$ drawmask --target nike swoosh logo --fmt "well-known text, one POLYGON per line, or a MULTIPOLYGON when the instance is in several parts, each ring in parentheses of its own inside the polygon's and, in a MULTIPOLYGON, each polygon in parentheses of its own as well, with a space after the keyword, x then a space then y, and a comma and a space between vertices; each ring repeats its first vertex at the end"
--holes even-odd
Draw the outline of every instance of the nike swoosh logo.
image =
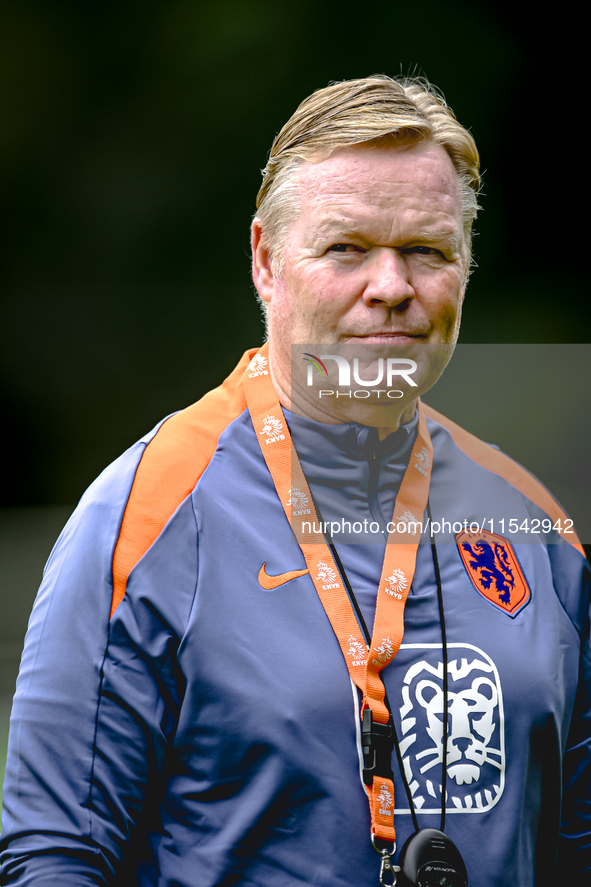
POLYGON ((293 579, 304 575, 308 573, 308 569, 294 570, 290 571, 274 576, 267 573, 265 568, 267 563, 263 563, 258 576, 258 581, 262 588, 269 591, 277 588, 293 579))

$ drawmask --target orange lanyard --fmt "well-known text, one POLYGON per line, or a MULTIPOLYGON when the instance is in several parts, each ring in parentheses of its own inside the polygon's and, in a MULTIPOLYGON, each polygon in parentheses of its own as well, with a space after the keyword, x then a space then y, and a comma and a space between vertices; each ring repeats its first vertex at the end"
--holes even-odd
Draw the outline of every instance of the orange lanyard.
MULTIPOLYGON (((311 578, 337 638, 352 680, 362 692, 363 738, 366 788, 370 805, 372 838, 395 842, 394 815, 394 789, 390 760, 392 751, 390 714, 384 701, 385 689, 379 673, 396 657, 404 632, 404 608, 414 576, 417 551, 421 535, 419 526, 413 526, 413 522, 422 522, 428 499, 433 452, 422 404, 418 403, 419 416, 417 436, 396 501, 392 520, 393 530, 388 537, 377 595, 376 610, 371 645, 368 651, 332 554, 321 531, 314 532, 320 525, 306 480, 269 375, 249 373, 248 369, 243 377, 246 399, 257 438, 280 500, 303 553, 311 578), (292 518, 292 490, 297 490, 308 496, 311 511, 306 516, 307 533, 297 529, 292 518)), ((258 354, 267 359, 268 347, 266 343, 258 354)))

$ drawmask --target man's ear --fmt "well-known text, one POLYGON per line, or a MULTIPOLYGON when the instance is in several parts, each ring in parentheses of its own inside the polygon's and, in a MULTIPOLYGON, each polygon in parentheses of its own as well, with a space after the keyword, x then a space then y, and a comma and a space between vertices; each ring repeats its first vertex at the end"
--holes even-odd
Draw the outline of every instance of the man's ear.
POLYGON ((266 302, 270 302, 274 291, 274 277, 272 271, 272 260, 270 252, 264 244, 260 219, 255 218, 252 224, 251 235, 252 259, 252 269, 253 281, 258 292, 262 300, 266 302))

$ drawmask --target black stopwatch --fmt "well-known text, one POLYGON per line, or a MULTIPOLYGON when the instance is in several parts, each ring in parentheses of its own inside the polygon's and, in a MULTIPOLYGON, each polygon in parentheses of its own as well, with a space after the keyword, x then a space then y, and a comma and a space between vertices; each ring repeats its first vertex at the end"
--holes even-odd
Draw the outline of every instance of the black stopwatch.
POLYGON ((401 850, 398 862, 399 870, 396 881, 397 887, 468 887, 467 871, 463 860, 459 851, 451 839, 440 830, 430 828, 426 828, 414 833, 407 841, 401 850))

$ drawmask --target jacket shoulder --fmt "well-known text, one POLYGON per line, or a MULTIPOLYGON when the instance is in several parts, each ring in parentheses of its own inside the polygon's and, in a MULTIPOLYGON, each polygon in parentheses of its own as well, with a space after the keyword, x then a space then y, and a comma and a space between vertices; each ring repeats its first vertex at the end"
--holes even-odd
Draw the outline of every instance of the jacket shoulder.
POLYGON ((123 517, 113 559, 113 590, 111 616, 125 595, 127 580, 133 568, 160 534, 169 519, 194 488, 216 451, 221 433, 247 409, 242 380, 245 371, 257 348, 246 352, 236 368, 221 386, 209 392, 193 405, 165 420, 145 448, 138 466, 123 517))
MULTIPOLYGON (((460 451, 484 469, 502 478, 518 490, 522 495, 548 515, 554 524, 568 520, 568 515, 546 487, 533 475, 522 466, 500 450, 484 442, 435 410, 423 404, 424 411, 428 419, 445 428, 460 451)), ((585 557, 585 552, 576 534, 572 533, 571 538, 565 536, 561 537, 575 548, 585 557)))

